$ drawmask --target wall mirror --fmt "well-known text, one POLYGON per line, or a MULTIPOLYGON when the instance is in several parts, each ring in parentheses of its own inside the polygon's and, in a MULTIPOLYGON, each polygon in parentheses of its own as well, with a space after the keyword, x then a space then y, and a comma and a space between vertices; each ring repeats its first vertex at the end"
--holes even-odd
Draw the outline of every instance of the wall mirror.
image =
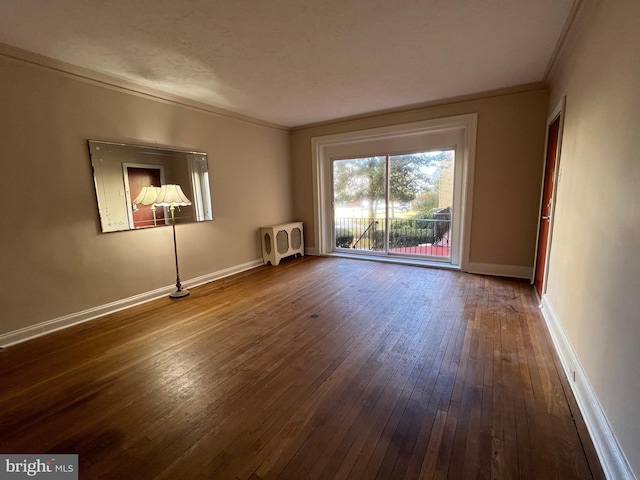
POLYGON ((175 207, 175 220, 176 224, 213 220, 209 183, 207 155, 200 152, 184 151, 161 147, 124 144, 90 140, 88 142, 93 170, 95 189, 102 232, 109 232, 147 228, 171 225, 170 207, 153 205, 153 195, 146 195, 158 187, 171 184, 180 186, 184 194, 190 200, 191 205, 175 207))

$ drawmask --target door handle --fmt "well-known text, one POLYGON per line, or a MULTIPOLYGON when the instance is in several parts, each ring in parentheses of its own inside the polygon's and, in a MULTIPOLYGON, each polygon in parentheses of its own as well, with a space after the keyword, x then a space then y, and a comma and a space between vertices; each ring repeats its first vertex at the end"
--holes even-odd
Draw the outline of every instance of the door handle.
POLYGON ((542 216, 541 219, 544 220, 550 220, 550 216, 542 216))

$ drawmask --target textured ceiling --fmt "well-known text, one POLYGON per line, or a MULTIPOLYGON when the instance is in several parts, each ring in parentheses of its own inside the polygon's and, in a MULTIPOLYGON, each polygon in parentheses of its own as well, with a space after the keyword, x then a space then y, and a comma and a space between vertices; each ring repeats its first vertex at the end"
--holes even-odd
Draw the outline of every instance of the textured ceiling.
POLYGON ((283 126, 295 126, 540 81, 568 18, 574 0, 106 0, 1 0, 0 5, 0 42, 42 55, 283 126))

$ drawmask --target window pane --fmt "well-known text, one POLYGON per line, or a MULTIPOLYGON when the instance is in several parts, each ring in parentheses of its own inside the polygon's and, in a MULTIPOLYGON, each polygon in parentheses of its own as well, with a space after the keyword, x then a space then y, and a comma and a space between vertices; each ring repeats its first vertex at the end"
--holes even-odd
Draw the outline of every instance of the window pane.
POLYGON ((333 161, 333 181, 335 229, 334 244, 336 248, 346 248, 362 250, 384 250, 384 220, 386 209, 385 195, 386 177, 386 157, 382 156, 339 160, 333 161))
POLYGON ((390 196, 389 220, 390 224, 389 239, 389 252, 396 254, 419 255, 424 256, 450 258, 451 217, 453 198, 454 150, 445 150, 390 156, 390 196))

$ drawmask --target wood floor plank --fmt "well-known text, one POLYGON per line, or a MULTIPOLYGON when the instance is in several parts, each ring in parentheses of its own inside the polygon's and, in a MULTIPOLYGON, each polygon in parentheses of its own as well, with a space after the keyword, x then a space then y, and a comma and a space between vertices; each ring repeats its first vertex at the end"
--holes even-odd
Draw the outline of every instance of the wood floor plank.
POLYGON ((283 262, 277 267, 265 266, 191 289, 191 295, 178 301, 160 299, 0 350, 0 451, 7 453, 79 453, 81 478, 304 480, 480 479, 605 478, 528 282, 448 271, 347 259, 304 257, 283 262))

